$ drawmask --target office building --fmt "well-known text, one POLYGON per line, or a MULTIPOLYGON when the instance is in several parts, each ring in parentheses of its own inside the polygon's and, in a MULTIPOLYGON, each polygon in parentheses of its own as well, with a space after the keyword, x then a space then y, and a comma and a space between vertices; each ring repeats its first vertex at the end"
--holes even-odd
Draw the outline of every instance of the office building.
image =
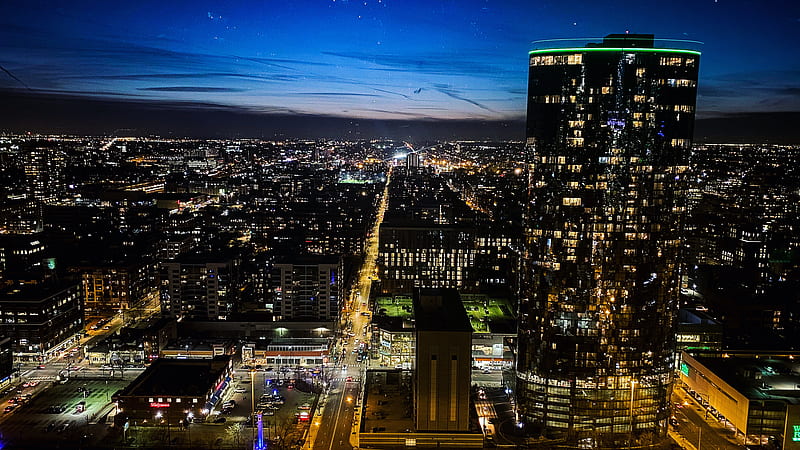
POLYGON ((679 289, 678 271, 692 133, 700 52, 663 46, 650 35, 609 35, 598 44, 532 50, 530 59, 526 146, 530 164, 530 195, 526 213, 526 253, 518 329, 517 394, 519 419, 534 432, 568 447, 613 448, 656 445, 665 439, 673 378, 675 327, 679 289))
POLYGON ((0 325, 0 335, 10 337, 13 342, 13 350, 20 361, 41 361, 62 351, 78 339, 83 327, 83 318, 79 286, 75 284, 46 283, 35 285, 20 285, 12 286, 0 294, 0 313, 3 319, 0 325))

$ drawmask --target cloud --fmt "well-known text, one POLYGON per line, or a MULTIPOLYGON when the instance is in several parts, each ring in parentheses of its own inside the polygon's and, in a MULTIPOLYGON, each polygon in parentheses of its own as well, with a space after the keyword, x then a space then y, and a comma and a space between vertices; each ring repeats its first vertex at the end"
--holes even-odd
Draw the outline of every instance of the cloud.
POLYGON ((453 89, 446 85, 439 84, 435 84, 434 87, 436 90, 452 98, 466 102, 473 105, 490 112, 495 113, 495 111, 480 103, 476 101, 461 96, 459 91, 453 89))
POLYGON ((296 96, 348 96, 371 97, 381 97, 381 96, 373 94, 358 93, 338 92, 300 92, 298 93, 288 93, 283 95, 296 96))
POLYGON ((415 56, 406 56, 387 54, 374 54, 358 52, 327 52, 321 52, 326 55, 358 60, 386 67, 373 69, 376 70, 406 71, 420 73, 446 75, 470 75, 489 76, 518 75, 517 71, 509 71, 498 66, 481 62, 477 60, 464 58, 448 53, 431 53, 415 56))
POLYGON ((135 81, 141 81, 163 79, 203 79, 226 78, 235 78, 258 81, 294 81, 302 78, 297 75, 283 75, 279 74, 271 75, 252 75, 229 72, 209 72, 207 73, 172 73, 150 74, 125 74, 113 75, 91 76, 74 76, 66 78, 81 79, 99 79, 112 80, 135 81))
POLYGON ((410 97, 410 96, 400 93, 390 91, 382 89, 376 88, 371 88, 376 91, 399 96, 409 100, 415 100, 410 97))
POLYGON ((194 86, 171 86, 169 87, 157 87, 137 88, 137 90, 142 91, 176 92, 188 92, 209 93, 232 92, 242 92, 247 91, 247 89, 235 88, 216 87, 194 86))

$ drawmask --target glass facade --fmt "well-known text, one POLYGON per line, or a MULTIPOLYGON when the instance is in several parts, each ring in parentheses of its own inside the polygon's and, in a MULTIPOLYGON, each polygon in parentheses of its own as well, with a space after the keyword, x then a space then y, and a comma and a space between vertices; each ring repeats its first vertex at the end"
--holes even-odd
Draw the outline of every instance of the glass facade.
POLYGON ((520 303, 517 372, 517 398, 520 420, 547 437, 579 448, 619 448, 626 445, 647 446, 665 439, 672 383, 682 226, 685 213, 686 183, 694 118, 699 52, 654 48, 652 35, 626 35, 624 48, 613 38, 582 48, 535 50, 530 55, 527 132, 527 149, 530 159, 529 201, 526 213, 526 249, 522 295, 520 303))

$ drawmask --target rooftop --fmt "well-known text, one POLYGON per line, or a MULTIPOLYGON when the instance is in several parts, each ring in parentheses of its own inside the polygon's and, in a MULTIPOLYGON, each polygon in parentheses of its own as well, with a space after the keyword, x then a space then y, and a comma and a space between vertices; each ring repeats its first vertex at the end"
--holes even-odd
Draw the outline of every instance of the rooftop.
POLYGON ((204 397, 225 370, 230 361, 230 357, 218 357, 214 359, 195 360, 191 359, 182 360, 163 358, 157 359, 124 390, 122 396, 189 396, 204 397))
POLYGON ((800 358, 770 356, 762 357, 737 355, 719 358, 695 357, 695 359, 749 399, 768 400, 782 400, 792 404, 800 404, 800 358))
POLYGON ((457 290, 452 288, 421 288, 414 291, 414 306, 417 331, 435 331, 472 332, 473 330, 457 290))
POLYGON ((462 302, 469 318, 473 329, 475 333, 516 333, 516 327, 515 316, 511 305, 508 299, 496 298, 492 298, 487 295, 481 294, 461 294, 462 302))
POLYGON ((548 39, 533 41, 533 49, 528 54, 534 54, 558 52, 617 52, 621 51, 685 53, 689 54, 700 55, 699 49, 703 43, 699 41, 682 39, 656 38, 651 34, 610 34, 604 37, 548 39))

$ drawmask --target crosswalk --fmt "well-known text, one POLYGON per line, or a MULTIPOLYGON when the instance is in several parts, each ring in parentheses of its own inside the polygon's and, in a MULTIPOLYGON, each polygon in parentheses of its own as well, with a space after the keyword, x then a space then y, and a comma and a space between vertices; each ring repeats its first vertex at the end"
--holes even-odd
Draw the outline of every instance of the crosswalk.
POLYGON ((44 376, 39 376, 27 377, 26 379, 30 381, 51 381, 55 379, 55 376, 51 375, 42 375, 44 376))

